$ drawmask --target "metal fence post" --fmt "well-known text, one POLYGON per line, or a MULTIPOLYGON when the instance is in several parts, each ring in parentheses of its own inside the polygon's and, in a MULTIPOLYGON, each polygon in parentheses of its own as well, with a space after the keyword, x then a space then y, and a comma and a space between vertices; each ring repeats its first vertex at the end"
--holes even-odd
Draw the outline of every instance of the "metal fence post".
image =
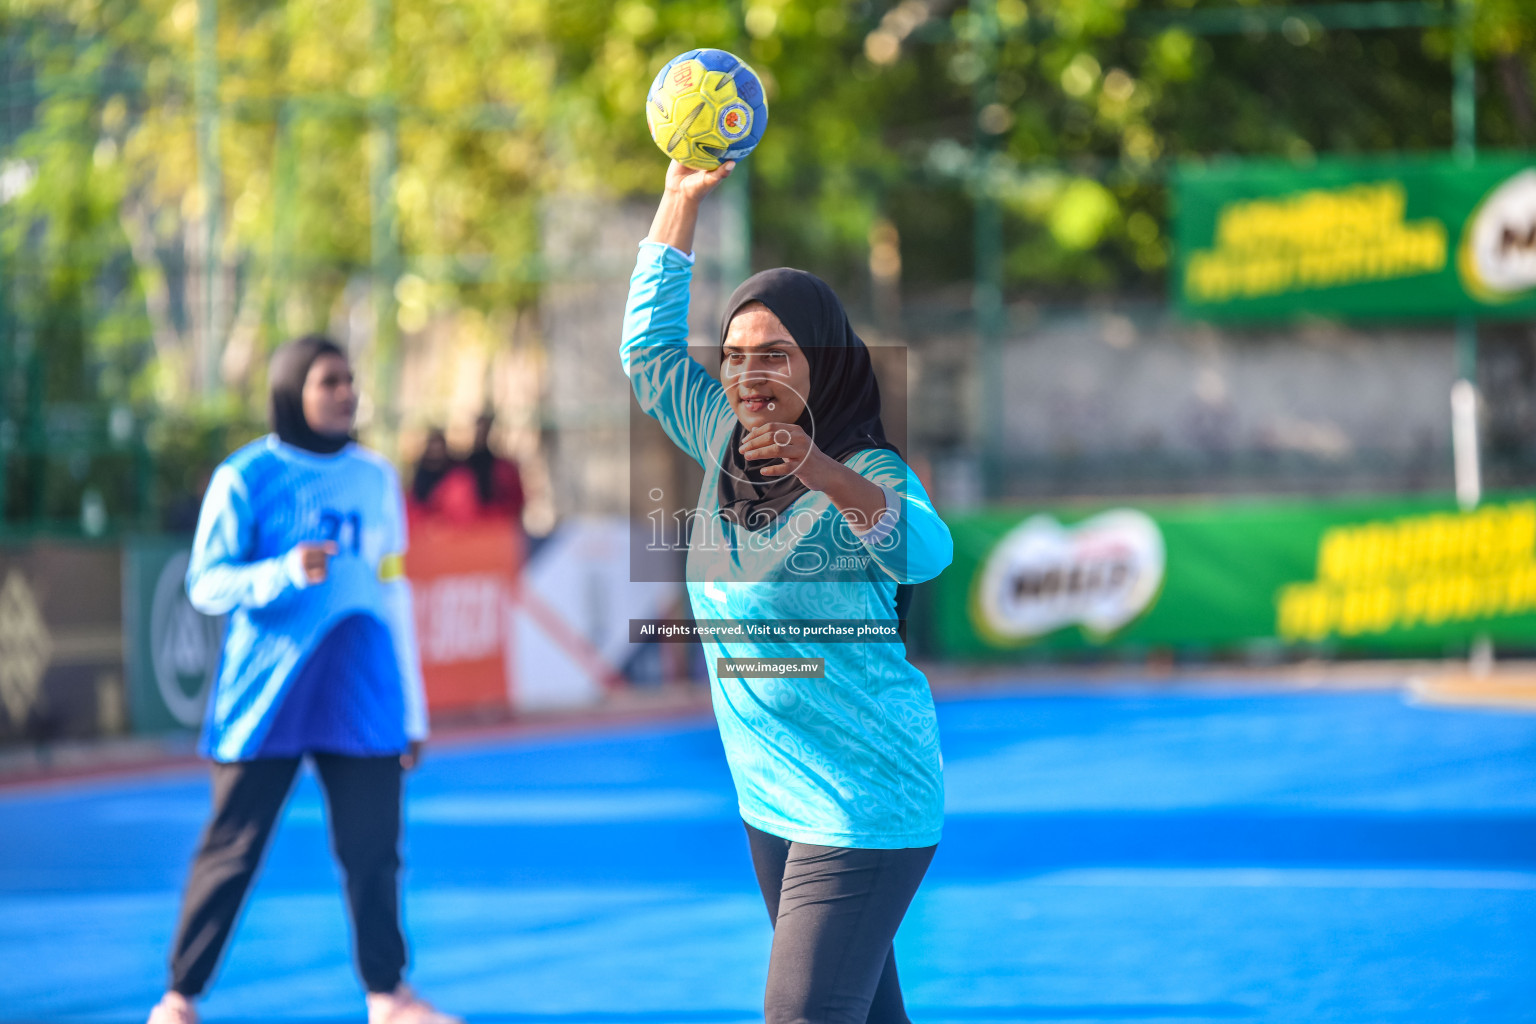
POLYGON ((999 136, 987 128, 984 111, 996 101, 996 68, 999 33, 994 0, 980 0, 971 7, 976 19, 983 67, 973 89, 973 112, 978 173, 974 180, 974 265, 973 306, 976 325, 981 394, 979 431, 983 497, 998 497, 1003 470, 1002 424, 1002 337, 1004 329, 1003 282, 1004 243, 999 206, 992 190, 990 157, 997 151, 999 136))
POLYGON ((198 340, 198 365, 199 383, 205 394, 215 394, 220 388, 219 360, 222 348, 221 339, 225 317, 221 267, 222 233, 221 214, 223 198, 219 144, 221 111, 218 94, 219 70, 217 55, 218 23, 218 0, 198 0, 198 20, 195 37, 195 78, 194 82, 199 188, 202 200, 203 236, 203 282, 204 328, 198 340))
POLYGON ((393 452, 398 439, 399 411, 396 407, 400 367, 398 311, 395 289, 400 274, 401 254, 394 190, 398 163, 398 123, 393 74, 394 41, 392 0, 372 0, 372 38, 375 57, 384 68, 380 89, 371 106, 372 146, 370 166, 371 270, 375 320, 376 398, 376 423, 384 451, 393 452))

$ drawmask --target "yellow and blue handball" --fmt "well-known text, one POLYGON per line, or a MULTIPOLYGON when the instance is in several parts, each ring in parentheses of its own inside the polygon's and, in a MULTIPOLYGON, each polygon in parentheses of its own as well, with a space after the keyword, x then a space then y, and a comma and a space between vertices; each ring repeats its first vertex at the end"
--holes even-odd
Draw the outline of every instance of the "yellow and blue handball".
POLYGON ((706 48, 691 50, 671 59, 659 72, 650 88, 646 105, 647 121, 653 140, 670 157, 689 167, 710 170, 727 161, 738 160, 748 155, 760 141, 767 122, 768 112, 761 81, 751 67, 728 51, 706 48))

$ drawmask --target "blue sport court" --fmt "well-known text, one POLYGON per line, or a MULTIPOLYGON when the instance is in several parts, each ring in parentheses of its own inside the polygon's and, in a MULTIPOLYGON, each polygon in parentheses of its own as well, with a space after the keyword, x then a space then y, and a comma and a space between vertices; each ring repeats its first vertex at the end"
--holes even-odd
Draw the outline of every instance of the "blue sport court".
MULTIPOLYGON (((1425 1024, 1536 1021, 1536 715, 1416 706, 1396 691, 1258 691, 1248 683, 1169 688, 1020 686, 940 693, 949 807, 945 840, 897 942, 909 1008, 916 1022, 1291 1021, 1425 1024)), ((408 788, 406 910, 417 988, 474 1024, 731 1024, 758 1019, 771 933, 756 889, 719 742, 707 716, 536 735, 516 734, 440 743, 408 788)), ((193 767, 155 774, 0 789, 0 1021, 139 1024, 158 995, 181 886, 208 800, 205 772, 193 767)), ((347 923, 314 781, 306 776, 293 799, 203 1013, 207 1022, 361 1022, 362 993, 350 965, 347 923)))

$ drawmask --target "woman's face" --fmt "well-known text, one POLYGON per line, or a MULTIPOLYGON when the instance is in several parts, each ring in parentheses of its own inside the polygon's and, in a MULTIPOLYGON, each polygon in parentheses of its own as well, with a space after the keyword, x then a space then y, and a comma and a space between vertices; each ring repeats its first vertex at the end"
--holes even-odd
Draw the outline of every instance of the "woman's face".
POLYGON ((353 376, 348 362, 343 356, 333 353, 325 353, 314 360, 307 373, 302 393, 302 406, 305 419, 312 430, 322 435, 335 437, 347 434, 352 428, 357 407, 357 397, 353 384, 353 376))
POLYGON ((721 377, 731 408, 745 428, 750 429, 766 423, 794 423, 806 407, 810 389, 810 367, 804 352, 797 344, 779 319, 763 304, 754 302, 747 305, 731 319, 723 346, 721 377))

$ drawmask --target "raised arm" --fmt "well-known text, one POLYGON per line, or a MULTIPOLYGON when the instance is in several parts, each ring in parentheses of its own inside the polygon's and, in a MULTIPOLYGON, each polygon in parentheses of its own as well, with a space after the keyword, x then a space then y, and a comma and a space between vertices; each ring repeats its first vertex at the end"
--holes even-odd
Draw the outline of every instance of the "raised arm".
POLYGON ((687 320, 693 261, 692 248, 700 204, 706 195, 729 174, 735 163, 728 163, 711 172, 692 170, 673 161, 667 176, 667 185, 649 233, 641 248, 628 297, 620 351, 621 361, 643 411, 659 421, 671 439, 699 463, 708 465, 712 457, 708 448, 723 418, 731 414, 720 384, 687 352, 687 320))
POLYGON ((664 191, 647 240, 669 245, 683 253, 691 254, 700 206, 704 198, 734 170, 735 162, 730 160, 711 172, 686 167, 674 160, 669 166, 664 191))

